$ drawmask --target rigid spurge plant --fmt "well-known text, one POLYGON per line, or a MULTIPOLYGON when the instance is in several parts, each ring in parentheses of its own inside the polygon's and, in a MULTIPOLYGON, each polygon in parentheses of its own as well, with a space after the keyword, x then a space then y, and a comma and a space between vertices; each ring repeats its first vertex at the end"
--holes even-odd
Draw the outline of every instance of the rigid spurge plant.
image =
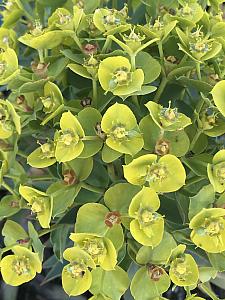
POLYGON ((219 299, 211 285, 225 287, 225 182, 225 25, 223 8, 220 0, 207 1, 183 0, 129 1, 85 0, 71 0, 37 1, 9 0, 2 3, 2 25, 0 29, 0 87, 1 91, 0 108, 0 182, 1 186, 0 217, 2 228, 0 256, 0 269, 3 280, 7 285, 18 286, 41 275, 43 285, 50 281, 57 283, 62 282, 62 287, 69 296, 87 295, 91 300, 118 300, 123 296, 125 300, 149 300, 170 299, 168 291, 177 287, 183 290, 183 298, 187 300, 204 298, 219 299))

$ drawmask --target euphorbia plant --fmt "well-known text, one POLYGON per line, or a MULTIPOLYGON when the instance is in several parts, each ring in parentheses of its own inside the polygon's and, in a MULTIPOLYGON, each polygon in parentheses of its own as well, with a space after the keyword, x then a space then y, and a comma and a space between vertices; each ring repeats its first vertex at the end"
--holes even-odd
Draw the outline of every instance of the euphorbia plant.
POLYGON ((124 5, 123 1, 94 1, 78 0, 34 1, 11 0, 4 2, 0 32, 0 84, 1 88, 0 111, 0 179, 2 194, 0 205, 0 219, 2 223, 2 242, 0 267, 3 280, 10 285, 17 286, 34 279, 37 273, 42 273, 43 284, 57 278, 62 278, 62 287, 68 296, 78 296, 90 291, 92 300, 118 300, 125 294, 124 299, 147 300, 169 299, 168 290, 177 286, 183 289, 186 300, 199 299, 198 287, 213 299, 218 299, 210 285, 211 280, 217 286, 224 286, 225 256, 225 69, 224 61, 225 43, 224 33, 225 25, 222 15, 221 1, 174 0, 140 1, 130 0, 124 5))

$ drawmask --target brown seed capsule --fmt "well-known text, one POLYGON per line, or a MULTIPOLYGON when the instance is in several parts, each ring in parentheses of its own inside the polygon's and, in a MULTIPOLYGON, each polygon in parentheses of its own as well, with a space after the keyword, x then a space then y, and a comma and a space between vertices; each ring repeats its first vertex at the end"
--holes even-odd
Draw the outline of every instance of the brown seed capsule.
POLYGON ((168 154, 170 149, 170 142, 166 140, 162 139, 160 139, 156 142, 155 149, 155 153, 161 156, 168 154))
POLYGON ((48 69, 49 63, 48 64, 44 63, 36 62, 32 62, 31 65, 32 71, 38 76, 42 78, 46 78, 47 76, 48 69))
POLYGON ((147 267, 148 273, 150 277, 153 281, 159 281, 161 277, 164 273, 162 268, 154 265, 148 265, 147 267))
POLYGON ((97 45, 94 45, 89 43, 87 44, 86 44, 82 47, 83 49, 84 54, 89 55, 96 54, 97 52, 97 45))
POLYGON ((112 211, 114 212, 110 212, 106 215, 105 219, 105 223, 107 226, 111 228, 112 226, 113 228, 113 225, 122 223, 121 222, 121 216, 119 212, 117 211, 112 211))
POLYGON ((82 99, 80 103, 83 107, 91 106, 92 100, 90 97, 86 97, 82 99))
POLYGON ((102 124, 98 122, 95 127, 96 133, 101 139, 105 140, 106 139, 106 135, 102 130, 101 125, 102 124))
POLYGON ((67 185, 72 185, 78 182, 77 176, 76 175, 74 171, 70 169, 69 171, 69 169, 65 171, 63 175, 64 177, 64 183, 67 185))

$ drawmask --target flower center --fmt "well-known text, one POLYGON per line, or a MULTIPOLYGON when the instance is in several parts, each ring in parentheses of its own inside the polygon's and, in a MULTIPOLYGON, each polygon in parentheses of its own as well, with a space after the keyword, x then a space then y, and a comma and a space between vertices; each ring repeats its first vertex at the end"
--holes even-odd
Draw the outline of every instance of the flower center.
POLYGON ((206 220, 205 223, 205 231, 204 229, 205 234, 206 234, 210 236, 216 236, 220 235, 220 233, 223 229, 224 231, 224 226, 222 222, 221 223, 220 219, 216 219, 218 220, 206 220))
POLYGON ((124 125, 118 125, 120 126, 115 126, 117 127, 113 128, 111 133, 115 140, 116 139, 123 139, 127 137, 128 136, 128 132, 125 127, 124 125))
POLYGON ((174 122, 176 121, 178 117, 178 113, 177 108, 172 108, 170 107, 171 105, 171 101, 169 102, 169 106, 168 108, 162 108, 159 114, 159 117, 164 119, 169 122, 174 122))
POLYGON ((192 10, 193 9, 189 7, 187 3, 183 8, 181 8, 180 12, 181 10, 181 15, 186 16, 191 14, 192 10))
POLYGON ((34 36, 38 36, 42 34, 43 32, 43 28, 39 20, 35 20, 34 27, 31 31, 31 34, 34 36))
POLYGON ((38 199, 35 195, 32 199, 31 208, 32 212, 35 213, 40 213, 42 212, 44 208, 43 207, 43 201, 40 196, 39 198, 38 196, 38 199))
POLYGON ((172 269, 174 273, 180 280, 185 281, 186 277, 188 274, 189 273, 187 265, 185 262, 186 261, 182 258, 178 258, 173 262, 173 266, 172 269))
POLYGON ((113 74, 112 78, 109 83, 110 88, 112 89, 118 87, 116 86, 128 85, 131 80, 132 75, 126 67, 120 67, 122 68, 118 68, 113 74))
POLYGON ((77 144, 79 140, 79 139, 78 135, 76 135, 70 130, 66 130, 68 131, 63 131, 61 132, 60 141, 66 146, 70 146, 72 143, 77 144))
POLYGON ((160 22, 160 17, 158 17, 157 21, 156 19, 152 27, 154 29, 157 31, 158 31, 162 30, 164 26, 163 22, 160 22))
POLYGON ((104 16, 104 23, 107 25, 116 25, 120 24, 120 19, 116 18, 116 16, 112 13, 108 14, 110 15, 104 16))
POLYGON ((48 111, 53 109, 55 105, 54 100, 53 101, 52 97, 48 97, 50 96, 46 97, 40 97, 40 98, 45 109, 48 110, 48 111))
POLYGON ((141 225, 146 226, 147 226, 154 222, 155 218, 154 212, 153 214, 150 208, 144 208, 146 209, 140 208, 138 214, 138 219, 141 225))
POLYGON ((65 15, 59 12, 58 14, 59 20, 59 22, 61 25, 69 23, 71 20, 72 19, 70 15, 65 15))
POLYGON ((40 147, 43 155, 42 155, 41 159, 45 158, 49 158, 54 157, 54 147, 53 143, 45 143, 40 146, 40 147))
POLYGON ((84 242, 84 250, 88 252, 92 257, 94 259, 98 259, 98 257, 103 255, 105 250, 104 243, 101 241, 97 239, 89 239, 84 242))
POLYGON ((13 266, 12 267, 14 272, 18 275, 19 275, 19 276, 28 274, 30 272, 29 263, 29 258, 28 258, 24 256, 22 257, 16 257, 16 258, 13 263, 13 266))
POLYGON ((70 273, 71 277, 76 278, 81 278, 83 277, 85 273, 87 268, 86 267, 84 263, 80 262, 81 263, 77 262, 71 262, 67 267, 67 271, 70 273))
POLYGON ((161 181, 165 179, 167 176, 167 172, 168 174, 166 167, 158 163, 154 163, 154 164, 147 166, 146 181, 150 183, 153 182, 157 181, 161 181))

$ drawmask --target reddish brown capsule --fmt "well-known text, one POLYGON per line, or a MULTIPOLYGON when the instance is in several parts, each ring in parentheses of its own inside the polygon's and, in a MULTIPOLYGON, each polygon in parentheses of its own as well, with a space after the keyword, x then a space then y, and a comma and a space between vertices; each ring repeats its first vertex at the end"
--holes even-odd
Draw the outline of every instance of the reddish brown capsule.
POLYGON ((91 106, 92 99, 90 97, 86 97, 82 99, 80 103, 83 107, 91 106))
POLYGON ((162 268, 154 265, 149 265, 147 266, 148 270, 148 273, 150 277, 153 281, 159 281, 161 277, 164 273, 162 268))
POLYGON ((117 211, 112 211, 114 212, 110 212, 106 215, 105 219, 105 223, 107 226, 111 228, 112 226, 113 228, 113 225, 121 223, 121 216, 119 212, 117 211))
POLYGON ((41 62, 35 63, 37 62, 32 62, 31 65, 32 71, 38 76, 42 78, 46 78, 47 76, 48 69, 49 63, 48 64, 44 63, 39 63, 41 62))
POLYGON ((66 170, 63 175, 64 177, 64 183, 67 185, 72 185, 76 183, 77 183, 77 177, 74 171, 70 169, 71 170, 66 170))
POLYGON ((90 55, 98 53, 97 52, 97 45, 89 44, 90 43, 86 44, 83 46, 83 51, 86 55, 90 55))
POLYGON ((155 146, 155 153, 161 156, 165 155, 169 153, 169 148, 170 144, 169 141, 163 139, 159 139, 161 140, 158 140, 155 146))

